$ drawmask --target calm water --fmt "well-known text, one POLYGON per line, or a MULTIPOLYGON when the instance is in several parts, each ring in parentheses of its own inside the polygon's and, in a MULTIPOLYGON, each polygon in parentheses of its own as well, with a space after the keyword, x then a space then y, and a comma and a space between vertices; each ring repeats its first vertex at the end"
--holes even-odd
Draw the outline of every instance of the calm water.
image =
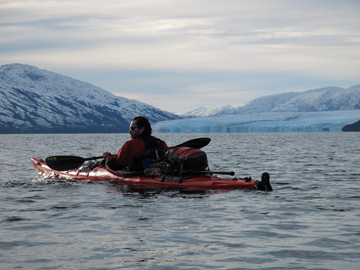
POLYGON ((58 154, 71 154, 88 157, 107 151, 116 152, 118 147, 128 138, 128 134, 52 135, 0 135, 0 269, 234 269, 360 269, 360 133, 295 133, 273 134, 159 134, 172 146, 189 139, 202 136, 212 137, 212 142, 204 149, 208 154, 211 169, 234 170, 237 176, 251 176, 258 180, 264 170, 270 173, 274 191, 270 193, 255 191, 247 192, 237 190, 225 193, 201 194, 192 194, 173 191, 138 191, 112 183, 84 183, 39 179, 29 160, 33 156, 42 158, 58 154))

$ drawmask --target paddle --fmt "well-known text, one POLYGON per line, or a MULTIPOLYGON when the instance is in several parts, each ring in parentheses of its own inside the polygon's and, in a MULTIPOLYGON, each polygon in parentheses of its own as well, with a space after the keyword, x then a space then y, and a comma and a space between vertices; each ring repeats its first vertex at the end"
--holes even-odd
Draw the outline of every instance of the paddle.
POLYGON ((85 161, 90 160, 101 159, 104 157, 102 156, 88 158, 84 158, 76 156, 53 156, 51 157, 47 157, 45 161, 48 166, 52 169, 60 171, 72 170, 82 165, 85 161))
POLYGON ((200 149, 200 148, 204 147, 210 143, 211 139, 209 138, 197 138, 185 142, 175 146, 170 147, 170 148, 187 147, 196 148, 200 149))
MULTIPOLYGON (((77 168, 82 165, 85 161, 90 160, 101 159, 104 157, 103 156, 84 158, 76 156, 52 156, 45 159, 46 163, 50 168, 55 170, 62 171, 71 170, 77 168)), ((186 147, 197 148, 201 148, 209 144, 211 140, 210 138, 197 138, 185 142, 175 146, 169 148, 186 147)))

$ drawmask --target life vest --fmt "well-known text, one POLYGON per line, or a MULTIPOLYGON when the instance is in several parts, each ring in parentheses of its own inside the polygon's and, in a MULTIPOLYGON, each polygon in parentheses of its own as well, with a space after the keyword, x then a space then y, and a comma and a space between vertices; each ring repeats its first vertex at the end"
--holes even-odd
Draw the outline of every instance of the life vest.
POLYGON ((150 164, 155 162, 158 161, 164 160, 166 151, 164 148, 162 140, 152 136, 148 137, 139 137, 139 139, 141 139, 145 142, 146 150, 143 156, 134 160, 130 166, 130 170, 136 171, 140 171, 145 169, 149 167, 150 164))

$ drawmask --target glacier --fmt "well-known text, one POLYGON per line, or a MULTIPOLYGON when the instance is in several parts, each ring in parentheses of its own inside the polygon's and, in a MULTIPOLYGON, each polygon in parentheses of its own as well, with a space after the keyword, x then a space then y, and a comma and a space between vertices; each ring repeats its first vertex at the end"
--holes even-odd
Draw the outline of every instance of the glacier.
POLYGON ((202 117, 158 122, 153 125, 153 131, 161 133, 212 133, 259 132, 341 132, 344 126, 359 121, 360 117, 360 110, 345 110, 343 111, 300 112, 275 112, 257 113, 230 115, 226 115, 217 117, 202 117))

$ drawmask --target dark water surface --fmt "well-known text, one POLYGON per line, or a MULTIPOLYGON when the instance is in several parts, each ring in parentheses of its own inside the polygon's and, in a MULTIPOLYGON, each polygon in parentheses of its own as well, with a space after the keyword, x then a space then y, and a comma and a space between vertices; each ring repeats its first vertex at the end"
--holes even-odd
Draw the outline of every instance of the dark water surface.
POLYGON ((96 156, 105 151, 115 152, 129 136, 125 134, 47 135, 0 135, 0 269, 217 269, 360 269, 360 133, 276 133, 253 134, 157 134, 172 146, 189 139, 202 136, 212 137, 212 142, 204 149, 208 154, 211 169, 234 170, 237 176, 251 176, 257 180, 265 170, 270 173, 274 191, 270 193, 255 191, 248 192, 236 190, 223 193, 182 193, 178 191, 141 191, 110 183, 75 182, 39 179, 30 161, 31 156, 42 158, 59 154, 71 154, 87 157, 96 156))

